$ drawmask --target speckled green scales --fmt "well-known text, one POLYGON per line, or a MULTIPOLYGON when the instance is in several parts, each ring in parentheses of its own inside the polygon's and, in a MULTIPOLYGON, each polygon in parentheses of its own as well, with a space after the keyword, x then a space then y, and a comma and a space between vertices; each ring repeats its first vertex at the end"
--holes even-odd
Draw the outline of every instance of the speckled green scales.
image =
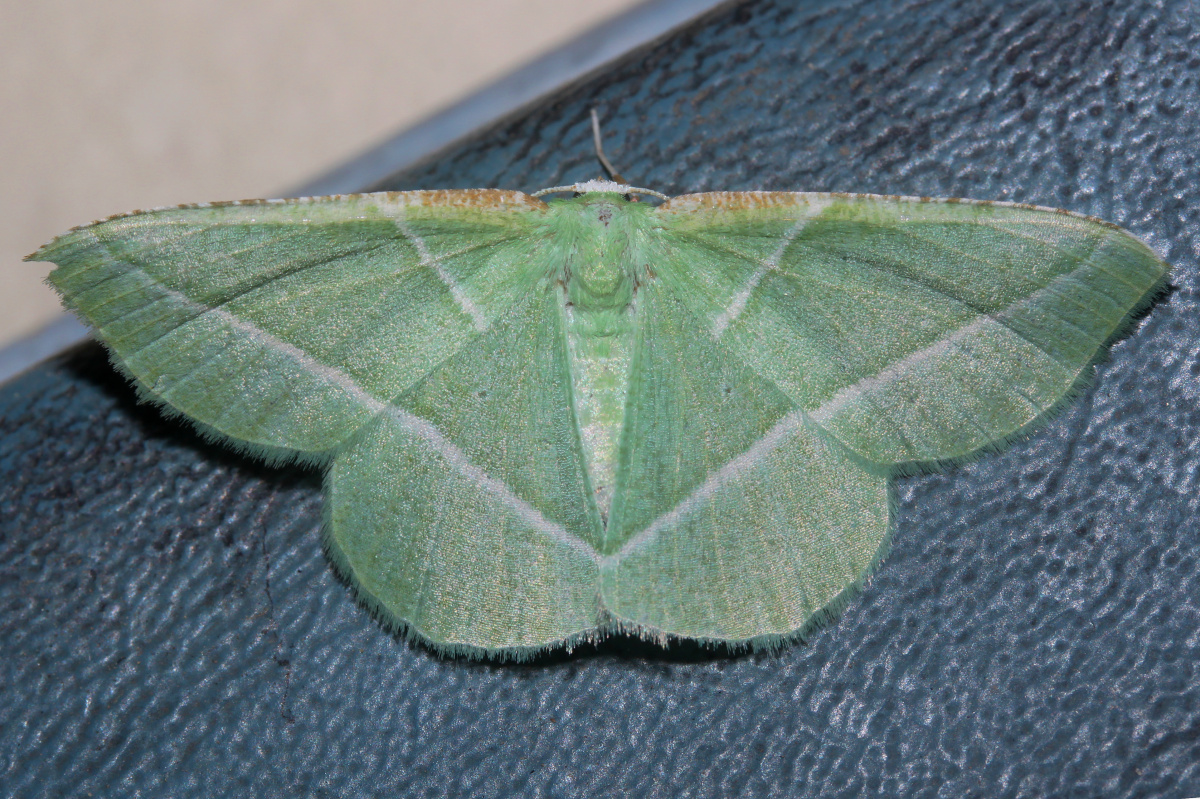
POLYGON ((715 193, 680 196, 657 205, 634 200, 652 192, 595 180, 571 187, 577 196, 547 201, 509 190, 427 191, 190 206, 123 215, 70 231, 30 257, 59 264, 50 280, 149 396, 252 454, 312 461, 326 467, 327 548, 339 568, 382 619, 446 651, 514 656, 620 629, 644 636, 766 645, 803 632, 837 612, 887 548, 890 479, 897 471, 964 458, 1028 429, 1065 400, 1107 344, 1161 285, 1167 268, 1144 244, 1114 225, 1060 211, 1008 204, 818 193, 715 193))

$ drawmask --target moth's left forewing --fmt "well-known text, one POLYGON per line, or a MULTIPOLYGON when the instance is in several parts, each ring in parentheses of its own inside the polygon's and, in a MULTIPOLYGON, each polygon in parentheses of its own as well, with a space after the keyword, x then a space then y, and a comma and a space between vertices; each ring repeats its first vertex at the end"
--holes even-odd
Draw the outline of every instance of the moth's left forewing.
POLYGON ((921 198, 813 193, 718 193, 680 197, 660 207, 676 237, 701 256, 692 259, 697 268, 680 275, 682 297, 715 336, 737 350, 753 368, 795 400, 816 423, 866 460, 882 465, 954 459, 1005 439, 1055 408, 1086 373, 1103 347, 1162 283, 1167 267, 1148 247, 1117 226, 1066 212, 1021 205, 921 198))

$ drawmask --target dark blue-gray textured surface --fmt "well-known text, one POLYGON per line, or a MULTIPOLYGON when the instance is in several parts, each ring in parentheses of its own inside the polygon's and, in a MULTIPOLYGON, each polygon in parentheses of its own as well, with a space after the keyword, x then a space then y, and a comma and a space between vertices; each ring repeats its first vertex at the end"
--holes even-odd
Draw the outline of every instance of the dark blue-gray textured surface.
POLYGON ((632 182, 666 191, 757 188, 868 191, 1027 201, 1096 215, 1129 227, 1174 265, 1174 289, 1100 365, 1095 386, 1033 438, 961 469, 900 481, 893 553, 837 624, 777 653, 726 658, 686 649, 664 652, 626 641, 515 667, 443 659, 386 635, 337 580, 319 549, 319 477, 297 470, 271 470, 217 449, 135 400, 94 345, 42 366, 0 389, 0 794, 16 796, 718 796, 1177 797, 1200 795, 1200 320, 1196 265, 1200 246, 1200 12, 1190 3, 911 0, 864 2, 752 2, 719 14, 421 169, 387 181, 388 188, 496 186, 529 190, 595 176, 584 115, 594 102, 607 120, 608 151, 632 182))

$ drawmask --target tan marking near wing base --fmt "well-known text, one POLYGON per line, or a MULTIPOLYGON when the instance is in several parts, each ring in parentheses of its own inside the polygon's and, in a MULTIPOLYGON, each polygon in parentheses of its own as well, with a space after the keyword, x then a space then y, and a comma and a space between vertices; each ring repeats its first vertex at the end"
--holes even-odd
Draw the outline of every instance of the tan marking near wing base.
POLYGON ((839 200, 854 202, 867 201, 882 201, 899 204, 926 205, 960 204, 970 206, 1025 210, 1059 215, 1096 224, 1131 235, 1119 225, 1103 219, 1059 208, 1019 202, 979 200, 964 198, 922 197, 907 195, 831 192, 724 191, 680 195, 659 206, 657 210, 672 212, 712 209, 735 210, 803 206, 818 200, 832 201, 839 200))
POLYGON ((701 210, 705 209, 738 210, 756 209, 783 206, 793 206, 807 204, 806 197, 813 197, 818 195, 790 192, 746 191, 748 192, 712 192, 681 195, 670 199, 659 207, 659 211, 701 210))
POLYGON ((388 193, 394 196, 403 195, 406 199, 411 197, 410 204, 441 207, 465 207, 504 210, 522 208, 530 210, 545 210, 548 206, 543 201, 519 191, 492 189, 464 189, 462 190, 431 190, 397 193, 388 193))
MULTIPOLYGON (((519 191, 492 189, 466 189, 462 190, 429 190, 398 192, 379 192, 265 199, 249 199, 190 203, 131 210, 115 214, 71 228, 40 249, 51 246, 54 242, 72 233, 117 220, 149 215, 156 215, 197 210, 244 209, 251 214, 255 207, 281 206, 333 206, 346 202, 362 202, 365 207, 373 203, 383 206, 412 205, 488 209, 501 211, 512 210, 544 210, 548 207, 543 201, 519 191)), ((24 260, 33 260, 31 255, 24 260)))

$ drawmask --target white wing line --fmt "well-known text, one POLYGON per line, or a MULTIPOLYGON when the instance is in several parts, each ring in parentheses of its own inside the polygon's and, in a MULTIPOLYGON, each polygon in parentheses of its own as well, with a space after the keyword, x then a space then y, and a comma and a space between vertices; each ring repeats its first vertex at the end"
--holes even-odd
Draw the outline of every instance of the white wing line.
POLYGON ((594 561, 598 559, 598 554, 588 543, 570 533, 564 528, 548 520, 534 507, 519 497, 506 485, 470 462, 466 455, 429 422, 373 397, 344 372, 314 359, 304 351, 273 336, 252 323, 245 321, 222 309, 208 309, 176 291, 159 286, 164 293, 181 304, 206 314, 211 314, 264 347, 292 358, 305 371, 321 377, 340 388, 374 415, 387 410, 400 427, 422 439, 457 471, 504 502, 532 529, 556 542, 579 552, 594 561))
POLYGON ((292 358, 306 371, 320 377, 344 390, 352 399, 373 413, 377 413, 387 407, 356 383, 353 378, 340 370, 317 361, 305 352, 291 344, 277 338, 256 325, 240 318, 222 308, 212 308, 196 302, 180 292, 165 286, 142 269, 133 266, 112 256, 107 247, 95 234, 88 230, 94 243, 105 256, 109 263, 140 276, 148 286, 160 292, 163 298, 187 309, 193 314, 192 322, 204 315, 215 317, 262 346, 292 358))
POLYGON ((389 408, 390 415, 400 428, 422 439, 453 468, 476 485, 494 495, 513 510, 530 528, 555 542, 574 550, 597 562, 600 557, 594 548, 559 525, 546 519, 537 509, 514 493, 507 485, 493 477, 471 462, 464 452, 449 440, 431 423, 399 408, 389 408))
MULTIPOLYGON (((206 309, 204 313, 214 315, 232 327, 244 333, 252 340, 267 348, 287 356, 296 361, 303 370, 320 377, 343 390, 356 402, 373 414, 377 414, 388 406, 371 395, 354 381, 353 378, 340 370, 317 361, 302 350, 273 336, 250 322, 245 321, 222 309, 206 309)), ((181 294, 170 290, 165 290, 177 297, 183 302, 196 305, 181 294)))
POLYGON ((590 545, 544 517, 537 509, 519 497, 506 485, 470 462, 466 455, 431 423, 401 409, 382 402, 371 396, 348 375, 340 370, 317 361, 299 348, 278 339, 254 325, 238 318, 223 310, 213 310, 214 314, 264 346, 293 358, 304 370, 322 377, 346 391, 353 398, 375 415, 386 409, 401 428, 422 439, 455 470, 508 505, 533 530, 594 560, 599 556, 590 545))
MULTIPOLYGON (((722 486, 759 462, 778 446, 794 430, 807 419, 821 426, 847 405, 908 373, 922 363, 946 353, 985 327, 994 326, 1011 335, 1010 330, 989 315, 982 315, 927 347, 910 354, 877 374, 866 377, 842 389, 831 398, 807 414, 799 409, 785 416, 769 431, 746 450, 709 475, 700 486, 671 510, 660 516, 628 541, 616 554, 603 559, 610 566, 624 557, 649 545, 663 529, 675 524, 709 500, 722 486)), ((1031 410, 1038 411, 1039 407, 1031 402, 1031 410)))
POLYGON ((432 269, 447 287, 451 294, 465 314, 471 318, 475 330, 483 332, 487 327, 487 320, 477 306, 448 272, 443 267, 439 261, 430 252, 424 240, 411 229, 403 220, 398 219, 393 221, 401 233, 412 242, 418 253, 421 264, 432 269))
POLYGON ((719 339, 728 327, 744 310, 752 293, 767 272, 777 269, 779 261, 788 246, 810 221, 810 217, 805 217, 798 221, 788 230, 779 246, 752 276, 746 285, 739 291, 730 304, 714 321, 712 335, 714 339, 719 339))
POLYGON ((970 337, 985 326, 994 325, 1009 331, 989 316, 980 316, 951 334, 893 364, 878 374, 866 377, 843 389, 809 413, 799 410, 787 414, 770 430, 746 450, 709 475, 703 483, 671 510, 660 516, 628 541, 616 554, 603 559, 610 566, 625 557, 649 545, 663 529, 675 524, 705 503, 724 485, 758 463, 783 442, 786 437, 807 419, 821 425, 848 404, 857 400, 862 396, 903 375, 924 361, 938 356, 957 346, 957 341, 970 337))
POLYGON ((811 412, 809 417, 816 423, 823 424, 848 405, 858 401, 863 395, 875 392, 883 386, 911 373, 917 367, 923 363, 947 353, 956 347, 959 340, 972 336, 985 327, 994 326, 1010 333, 1007 328, 999 324, 989 314, 977 317, 970 323, 956 330, 949 336, 939 339, 930 345, 891 364, 879 373, 865 377, 856 382, 841 389, 832 397, 811 412))
MULTIPOLYGON (((892 364, 877 374, 865 377, 841 390, 809 414, 812 421, 822 425, 847 405, 856 401, 864 395, 875 391, 884 385, 911 372, 922 363, 942 355, 956 348, 961 348, 960 342, 973 336, 984 328, 995 327, 1005 334, 1013 336, 1037 350, 1066 372, 1075 371, 1021 332, 992 314, 980 314, 969 323, 946 336, 892 364)), ((1072 270, 1056 277, 1049 283, 1008 308, 1034 305, 1046 296, 1059 297, 1056 288, 1076 272, 1072 270)), ((1087 336, 1095 338, 1090 331, 1082 330, 1087 336)), ((1101 339, 1094 339, 1095 347, 1099 347, 1101 339)), ((1040 406, 1034 405, 1038 412, 1044 409, 1040 406)), ((1067 299, 1074 301, 1070 294, 1066 294, 1067 299)))
MULTIPOLYGON (((982 314, 950 334, 892 364, 877 374, 866 377, 844 388, 809 413, 797 410, 786 415, 769 431, 746 450, 709 475, 701 485, 672 509, 657 518, 633 537, 616 554, 600 558, 601 566, 614 566, 623 558, 650 545, 663 529, 675 524, 706 502, 724 485, 758 463, 783 442, 788 435, 806 420, 822 425, 847 405, 911 371, 922 363, 961 346, 959 342, 970 338, 985 327, 994 326, 1007 334, 1019 336, 1053 360, 1053 356, 991 314, 982 314)), ((793 227, 770 260, 755 273, 747 287, 739 293, 726 311, 715 321, 714 336, 719 336, 744 308, 751 292, 767 271, 775 268, 785 248, 807 222, 806 218, 793 227)), ((1028 304, 1047 294, 1052 294, 1056 284, 1075 272, 1071 270, 1029 296, 1018 304, 1028 304)), ((1012 386, 1037 414, 1043 408, 1017 386, 1012 386)))
POLYGON ((616 554, 601 559, 602 565, 614 565, 623 558, 649 545, 663 529, 675 524, 709 500, 723 486, 760 462, 779 446, 790 434, 805 422, 804 411, 797 410, 786 415, 759 439, 742 453, 709 474, 704 482, 671 510, 660 516, 640 532, 627 541, 616 554))
POLYGON ((466 455, 431 423, 401 409, 379 401, 370 395, 348 375, 335 368, 316 361, 300 349, 278 339, 254 325, 222 310, 212 312, 263 345, 293 358, 305 370, 318 375, 341 388, 371 412, 377 414, 386 409, 402 429, 422 439, 455 470, 508 505, 533 530, 594 560, 599 556, 588 543, 570 533, 564 528, 548 520, 533 506, 518 496, 505 484, 470 462, 466 455))

